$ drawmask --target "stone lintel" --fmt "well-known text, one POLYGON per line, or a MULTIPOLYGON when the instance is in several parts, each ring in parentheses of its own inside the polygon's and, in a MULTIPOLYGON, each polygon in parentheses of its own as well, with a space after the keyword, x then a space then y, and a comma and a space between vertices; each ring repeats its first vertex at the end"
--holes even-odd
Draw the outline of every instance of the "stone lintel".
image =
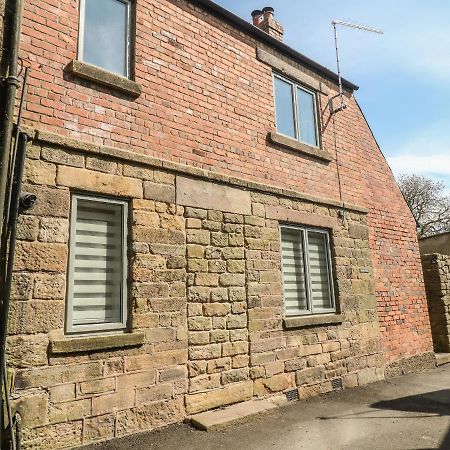
POLYGON ((177 204, 200 208, 247 215, 251 215, 251 197, 248 191, 206 181, 181 176, 177 176, 176 183, 176 198, 177 204))
POLYGON ((143 345, 145 340, 145 333, 141 332, 137 332, 133 333, 128 333, 109 335, 95 335, 79 337, 68 337, 61 339, 55 339, 50 341, 50 345, 49 352, 52 354, 66 354, 100 350, 115 349, 119 349, 143 345))
POLYGON ((276 206, 266 206, 266 217, 269 219, 290 223, 330 229, 339 229, 339 224, 337 219, 331 217, 321 216, 311 213, 307 213, 276 206))
POLYGON ((325 95, 329 95, 330 91, 328 87, 322 82, 308 75, 293 65, 278 57, 270 53, 257 46, 257 59, 262 62, 270 66, 283 75, 293 79, 301 84, 320 92, 325 95))

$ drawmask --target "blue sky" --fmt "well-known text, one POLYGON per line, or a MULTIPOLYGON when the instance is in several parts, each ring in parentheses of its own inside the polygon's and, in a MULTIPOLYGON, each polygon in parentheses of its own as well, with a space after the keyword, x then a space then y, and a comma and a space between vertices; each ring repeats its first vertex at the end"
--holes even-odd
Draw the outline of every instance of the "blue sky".
POLYGON ((450 194, 450 5, 448 0, 379 0, 372 2, 363 2, 359 0, 272 0, 265 5, 257 0, 238 1, 234 0, 214 0, 219 4, 243 18, 250 20, 250 12, 270 5, 275 8, 276 17, 285 27, 285 43, 318 62, 334 70, 336 66, 331 21, 337 19, 366 24, 383 30, 385 34, 381 36, 343 28, 339 29, 343 76, 361 87, 356 96, 388 161, 396 174, 405 173, 422 174, 444 182, 450 194))

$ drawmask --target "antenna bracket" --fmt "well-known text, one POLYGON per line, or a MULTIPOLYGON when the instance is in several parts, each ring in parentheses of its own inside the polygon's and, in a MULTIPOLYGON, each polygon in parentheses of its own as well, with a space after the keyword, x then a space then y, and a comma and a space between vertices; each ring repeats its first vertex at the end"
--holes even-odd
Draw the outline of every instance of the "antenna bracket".
POLYGON ((330 114, 332 115, 338 112, 344 111, 347 107, 347 106, 344 102, 342 97, 341 94, 337 94, 330 99, 328 103, 330 114), (337 99, 338 98, 342 99, 341 100, 338 106, 335 106, 335 99, 337 99))

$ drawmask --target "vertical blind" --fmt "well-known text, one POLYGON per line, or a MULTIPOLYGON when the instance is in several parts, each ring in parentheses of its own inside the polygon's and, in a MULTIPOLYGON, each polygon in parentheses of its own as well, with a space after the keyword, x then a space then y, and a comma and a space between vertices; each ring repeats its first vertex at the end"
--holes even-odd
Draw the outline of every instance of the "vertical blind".
POLYGON ((281 228, 282 252, 282 260, 285 300, 285 309, 287 314, 294 314, 299 310, 307 310, 307 298, 303 242, 303 231, 290 228, 281 228))
POLYGON ((333 308, 332 302, 330 284, 330 277, 328 260, 327 241, 327 236, 323 233, 308 231, 308 253, 312 303, 313 310, 321 310, 333 308))
POLYGON ((125 280, 124 275, 124 257, 126 253, 125 246, 124 232, 126 224, 125 217, 126 204, 119 202, 103 201, 77 197, 74 202, 74 214, 72 226, 70 265, 71 284, 70 307, 71 323, 73 327, 112 324, 118 324, 124 322, 123 312, 125 280))
POLYGON ((327 233, 304 228, 282 227, 281 232, 282 256, 282 265, 285 301, 285 310, 287 315, 306 313, 326 312, 334 308, 332 289, 328 238, 327 233))

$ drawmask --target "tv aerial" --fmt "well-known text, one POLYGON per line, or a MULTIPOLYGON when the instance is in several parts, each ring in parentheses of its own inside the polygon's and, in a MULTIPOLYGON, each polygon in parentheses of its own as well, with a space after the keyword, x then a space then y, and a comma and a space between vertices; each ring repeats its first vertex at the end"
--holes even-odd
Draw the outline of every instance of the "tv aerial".
POLYGON ((339 47, 338 42, 338 38, 337 27, 341 26, 364 31, 379 34, 385 34, 381 30, 368 26, 349 22, 340 20, 333 20, 331 23, 333 27, 334 31, 334 35, 336 55, 337 70, 338 74, 339 82, 339 94, 338 94, 330 99, 330 110, 331 114, 342 111, 347 107, 344 100, 344 96, 342 79, 339 47), (333 100, 339 97, 340 98, 340 102, 339 106, 335 108, 333 104, 333 100))

